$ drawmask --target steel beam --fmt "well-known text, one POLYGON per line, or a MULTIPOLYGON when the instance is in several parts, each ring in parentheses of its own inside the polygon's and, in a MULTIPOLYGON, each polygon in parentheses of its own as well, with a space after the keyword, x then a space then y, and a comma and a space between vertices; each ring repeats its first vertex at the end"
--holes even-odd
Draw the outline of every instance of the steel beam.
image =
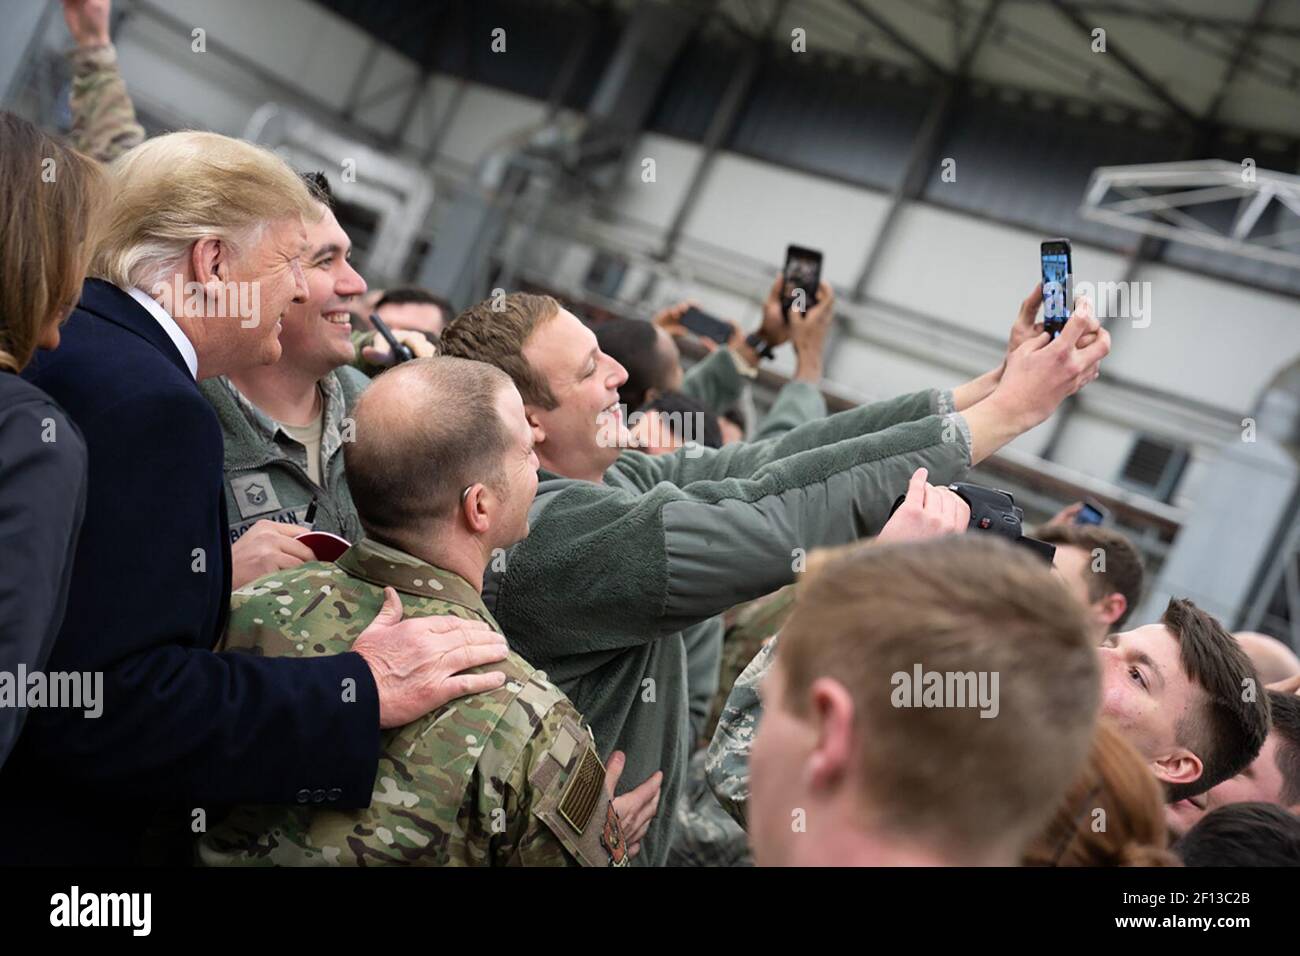
MULTIPOLYGON (((1180 119, 1189 124, 1197 125, 1200 119, 1169 92, 1167 88, 1148 74, 1139 64, 1122 49, 1112 45, 1107 51, 1107 55, 1112 57, 1135 79, 1154 96, 1175 113, 1180 119)), ((1090 39, 1092 28, 1076 10, 1061 0, 1050 0, 1060 14, 1076 26, 1081 33, 1090 39)))
POLYGON ((956 70, 932 104, 912 144, 902 177, 891 192, 887 210, 875 232, 866 259, 852 288, 852 298, 859 301, 864 297, 868 283, 885 249, 885 243, 892 232, 905 204, 920 195, 931 171, 935 152, 948 129, 964 80, 995 19, 1003 0, 988 0, 973 38, 960 59, 956 70))
POLYGON ((788 5, 789 0, 778 0, 758 37, 751 42, 738 69, 733 73, 717 110, 712 116, 702 144, 702 154, 697 162, 686 191, 679 203, 662 243, 660 258, 667 261, 674 254, 687 220, 694 209, 698 196, 722 146, 730 136, 762 62, 763 46, 768 40, 788 5))
POLYGON ((434 161, 463 102, 470 82, 464 78, 459 78, 451 97, 429 140, 421 159, 421 165, 428 166, 434 161))
POLYGON ((351 122, 358 107, 362 92, 380 52, 381 43, 372 36, 366 54, 351 84, 342 112, 342 116, 346 121, 351 122))
POLYGON ((934 76, 949 77, 954 74, 938 62, 897 28, 885 17, 860 0, 842 0, 848 7, 872 24, 894 44, 919 62, 934 76))

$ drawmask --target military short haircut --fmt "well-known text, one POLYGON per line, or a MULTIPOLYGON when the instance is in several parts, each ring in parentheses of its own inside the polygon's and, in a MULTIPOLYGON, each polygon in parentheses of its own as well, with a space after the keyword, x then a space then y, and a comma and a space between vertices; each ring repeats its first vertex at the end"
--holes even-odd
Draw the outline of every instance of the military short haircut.
POLYGON ((549 410, 559 405, 543 376, 532 367, 522 353, 535 328, 559 314, 560 304, 552 296, 515 292, 500 298, 489 298, 465 310, 443 329, 441 336, 442 354, 487 363, 504 371, 514 382, 525 404, 549 410))
POLYGON ((320 171, 300 173, 300 177, 307 186, 312 197, 332 211, 336 208, 336 203, 332 188, 326 175, 320 171))
POLYGON ((813 681, 828 676, 840 682, 852 696, 858 791, 864 810, 880 828, 966 860, 1001 851, 1018 853, 1042 829, 1082 769, 1092 741, 1100 703, 1099 663, 1084 610, 1042 560, 994 536, 964 535, 896 545, 873 545, 836 552, 827 560, 810 560, 793 614, 781 632, 777 666, 785 677, 781 699, 797 717, 807 713, 813 681), (899 673, 910 677, 916 666, 947 675, 998 674, 997 715, 981 718, 979 706, 896 707, 890 687, 899 673))
POLYGON ((438 308, 445 318, 449 320, 456 312, 447 300, 424 288, 415 286, 388 288, 375 305, 376 310, 386 305, 418 304, 427 305, 432 305, 438 308))
POLYGON ((1242 802, 1219 807, 1204 815, 1173 848, 1187 867, 1262 866, 1291 867, 1300 866, 1300 818, 1279 806, 1257 802, 1242 802))
POLYGON ((619 389, 619 400, 631 412, 643 408, 648 392, 653 389, 662 394, 666 389, 673 362, 659 348, 658 332, 652 323, 640 319, 613 318, 593 328, 600 350, 623 366, 628 378, 619 389))
POLYGON ((1268 698, 1246 653, 1218 620, 1186 599, 1171 599, 1161 620, 1179 642, 1181 669, 1199 689, 1200 700, 1176 728, 1177 741, 1198 756, 1204 766, 1200 778, 1190 783, 1168 785, 1168 798, 1171 803, 1194 796, 1243 771, 1257 757, 1269 730, 1268 698))
POLYGON ((405 550, 415 537, 427 532, 430 525, 454 515, 464 489, 477 482, 499 487, 501 463, 513 437, 495 407, 499 394, 511 385, 508 375, 484 363, 442 357, 411 360, 382 373, 362 395, 354 410, 355 440, 344 444, 348 486, 361 523, 369 536, 405 550))
POLYGON ((1140 552, 1125 535, 1113 529, 1092 525, 1068 525, 1054 524, 1039 528, 1035 537, 1047 543, 1059 546, 1073 546, 1093 554, 1099 548, 1104 554, 1104 566, 1096 571, 1090 561, 1085 577, 1090 600, 1096 602, 1113 593, 1121 593, 1126 599, 1126 611, 1111 626, 1111 630, 1119 630, 1139 603, 1142 593, 1145 572, 1140 552))

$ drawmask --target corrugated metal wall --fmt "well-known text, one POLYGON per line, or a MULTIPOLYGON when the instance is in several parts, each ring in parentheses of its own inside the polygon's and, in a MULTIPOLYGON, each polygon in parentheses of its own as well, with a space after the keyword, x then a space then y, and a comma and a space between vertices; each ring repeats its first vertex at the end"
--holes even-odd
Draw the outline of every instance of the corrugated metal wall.
MULTIPOLYGON (((957 182, 944 182, 937 162, 921 198, 938 205, 1125 252, 1137 246, 1137 234, 1083 219, 1077 212, 1092 170, 1100 166, 1183 160, 1181 134, 1129 116, 1117 121, 1096 114, 1082 88, 1077 101, 976 85, 962 92, 937 155, 957 159, 957 182)), ((868 188, 890 191, 902 180, 913 140, 939 90, 890 65, 772 49, 767 52, 725 148, 740 154, 868 188)), ((509 0, 476 0, 472 2, 372 4, 367 0, 321 0, 325 5, 435 70, 545 100, 584 23, 594 23, 595 34, 564 103, 579 110, 585 106, 616 44, 620 27, 612 10, 594 13, 574 3, 509 0), (488 40, 495 27, 507 29, 509 56, 492 54, 488 40)), ((746 50, 738 37, 712 29, 692 39, 671 69, 648 123, 649 130, 700 143, 746 50)), ((1182 244, 1167 244, 1155 257, 1160 261, 1279 291, 1300 293, 1300 272, 1182 244)), ((1261 169, 1300 170, 1300 146, 1294 141, 1236 133, 1217 136, 1209 155, 1235 162, 1250 155, 1261 169)), ((1299 228, 1295 214, 1273 210, 1256 227, 1259 233, 1299 228)), ((1233 212, 1222 206, 1195 211, 1223 222, 1233 212)))

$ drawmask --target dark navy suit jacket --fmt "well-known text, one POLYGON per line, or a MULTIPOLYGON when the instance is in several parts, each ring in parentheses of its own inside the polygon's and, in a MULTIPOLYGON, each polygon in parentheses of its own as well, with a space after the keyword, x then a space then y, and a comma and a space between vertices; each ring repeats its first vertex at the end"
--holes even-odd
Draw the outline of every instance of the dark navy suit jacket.
POLYGON ((314 802, 342 809, 369 805, 379 753, 378 699, 373 677, 359 654, 297 660, 212 652, 227 620, 231 575, 223 481, 223 442, 218 420, 165 331, 143 307, 115 285, 91 279, 62 333, 62 344, 23 373, 65 409, 85 437, 89 460, 88 495, 64 621, 46 669, 103 673, 102 715, 95 720, 76 710, 33 709, 11 758, 0 773, 0 861, 129 863, 138 860, 146 824, 159 809, 183 810, 186 828, 196 808, 213 815, 222 804, 314 802))

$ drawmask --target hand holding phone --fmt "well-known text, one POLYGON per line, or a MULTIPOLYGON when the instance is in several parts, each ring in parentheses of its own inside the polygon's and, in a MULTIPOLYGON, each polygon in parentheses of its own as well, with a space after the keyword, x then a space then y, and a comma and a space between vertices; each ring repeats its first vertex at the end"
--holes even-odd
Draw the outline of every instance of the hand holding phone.
POLYGON ((787 323, 793 308, 805 314, 818 299, 818 288, 820 284, 823 257, 820 251, 790 244, 787 249, 785 265, 783 269, 782 307, 787 323))
POLYGON ((699 336, 710 339, 720 345, 726 345, 731 339, 735 331, 731 324, 706 313, 694 306, 690 306, 681 317, 680 322, 682 326, 699 336))
POLYGON ((387 343, 393 357, 393 365, 413 359, 413 354, 410 349, 398 341, 386 323, 375 312, 370 315, 371 324, 387 343))
POLYGON ((1073 287, 1073 278, 1071 244, 1067 238, 1045 240, 1040 246, 1040 255, 1042 274, 1042 294, 1044 309, 1044 329, 1055 339, 1067 322, 1071 314, 1073 287))
POLYGON ((1090 498, 1085 498, 1074 518, 1074 525, 1103 525, 1109 517, 1109 511, 1101 504, 1090 498))

